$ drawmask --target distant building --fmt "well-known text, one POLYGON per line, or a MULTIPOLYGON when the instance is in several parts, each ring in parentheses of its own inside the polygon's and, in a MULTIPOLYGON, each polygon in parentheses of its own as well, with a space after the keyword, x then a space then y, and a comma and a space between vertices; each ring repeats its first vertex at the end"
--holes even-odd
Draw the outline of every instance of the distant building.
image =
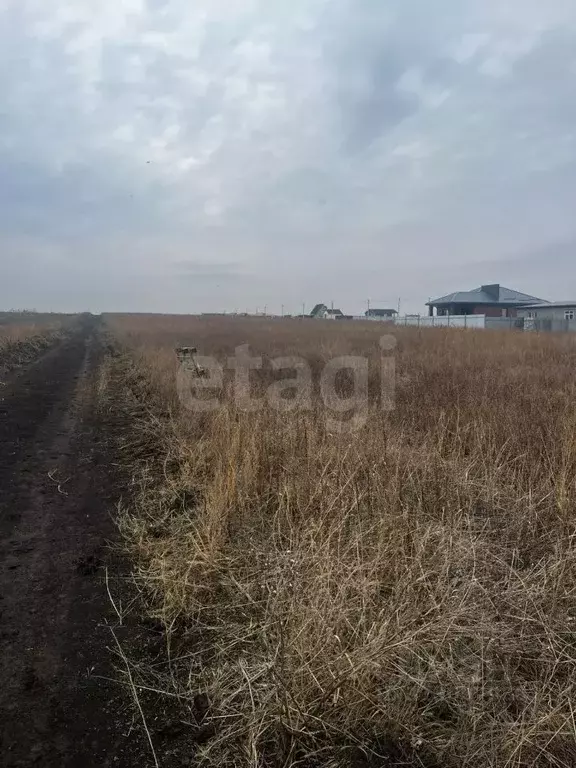
POLYGON ((528 319, 545 319, 566 321, 572 321, 576 320, 576 301, 569 301, 565 302, 553 302, 537 303, 526 305, 518 310, 518 316, 528 319))
POLYGON ((324 304, 317 304, 310 313, 310 317, 320 319, 339 319, 345 317, 340 309, 330 309, 324 304))
POLYGON ((310 317, 324 319, 328 310, 326 305, 321 303, 316 305, 315 306, 310 313, 310 317))
POLYGON ((522 293, 496 284, 484 285, 471 291, 457 292, 448 295, 428 302, 429 316, 464 315, 483 315, 494 318, 499 317, 517 317, 519 309, 528 305, 539 304, 545 306, 549 303, 533 296, 522 293))
POLYGON ((381 308, 372 308, 366 311, 365 316, 367 319, 382 320, 393 320, 397 314, 397 310, 393 309, 381 308))
POLYGON ((565 301, 563 302, 539 303, 524 306, 518 310, 518 317, 522 319, 524 330, 547 331, 576 331, 576 301, 565 301))

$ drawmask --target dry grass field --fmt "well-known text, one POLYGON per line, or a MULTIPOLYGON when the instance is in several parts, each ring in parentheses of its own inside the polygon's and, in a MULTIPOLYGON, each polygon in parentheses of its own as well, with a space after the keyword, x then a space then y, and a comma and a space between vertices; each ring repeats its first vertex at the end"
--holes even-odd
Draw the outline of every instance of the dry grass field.
POLYGON ((31 323, 13 323, 8 325, 0 325, 0 351, 9 345, 24 341, 41 334, 43 330, 37 324, 31 323))
POLYGON ((135 560, 135 581, 152 617, 166 627, 164 657, 154 665, 135 664, 134 679, 141 688, 159 690, 182 707, 177 718, 186 724, 197 763, 216 766, 352 766, 555 767, 576 765, 576 399, 576 340, 572 336, 398 328, 396 350, 382 351, 379 340, 386 327, 369 323, 150 316, 109 316, 106 323, 132 360, 122 375, 134 398, 146 402, 147 414, 134 425, 155 456, 133 469, 139 490, 119 518, 127 548, 135 560), (223 359, 243 343, 265 358, 264 367, 251 373, 256 395, 279 379, 266 360, 296 354, 309 361, 316 383, 327 361, 341 355, 363 356, 370 361, 365 425, 357 430, 339 430, 326 420, 326 409, 316 386, 310 409, 279 410, 268 404, 248 412, 235 401, 230 379, 225 377, 221 406, 205 414, 183 407, 177 386, 176 344, 194 344, 201 353, 223 359), (395 408, 383 409, 379 401, 381 356, 395 360, 395 408))
POLYGON ((47 340, 70 323, 71 317, 59 315, 8 312, 10 313, 0 313, 0 364, 4 355, 12 353, 18 358, 21 351, 25 356, 36 353, 43 348, 47 340))

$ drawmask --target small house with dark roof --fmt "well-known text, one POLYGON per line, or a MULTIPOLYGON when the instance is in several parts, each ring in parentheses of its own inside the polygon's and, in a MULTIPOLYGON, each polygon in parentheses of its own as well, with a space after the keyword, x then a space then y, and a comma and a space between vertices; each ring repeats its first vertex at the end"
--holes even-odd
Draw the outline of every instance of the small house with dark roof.
POLYGON ((317 304, 310 313, 310 317, 320 319, 340 319, 344 318, 343 312, 339 309, 329 308, 324 304, 317 304))
POLYGON ((398 314, 396 309, 384 308, 372 308, 365 311, 365 316, 367 319, 384 320, 393 320, 396 315, 398 314))
POLYGON ((314 307, 310 313, 310 317, 315 318, 324 318, 328 310, 327 306, 321 303, 317 303, 314 307))
POLYGON ((520 308, 528 305, 548 303, 542 299, 495 284, 481 286, 473 290, 457 292, 448 295, 428 302, 430 317, 435 314, 439 316, 454 315, 484 315, 488 317, 516 317, 520 308))

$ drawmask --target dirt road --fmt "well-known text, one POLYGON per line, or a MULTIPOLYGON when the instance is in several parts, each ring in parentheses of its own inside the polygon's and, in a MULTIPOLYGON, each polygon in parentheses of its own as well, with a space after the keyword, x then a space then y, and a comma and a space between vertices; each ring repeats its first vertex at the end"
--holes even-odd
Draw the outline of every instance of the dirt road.
POLYGON ((0 764, 6 768, 29 766, 82 768, 131 765, 130 750, 131 712, 126 696, 117 684, 101 679, 112 676, 110 646, 113 640, 106 624, 113 614, 103 582, 103 565, 107 558, 106 540, 115 536, 111 514, 118 491, 117 480, 107 460, 105 431, 100 428, 96 415, 95 382, 102 352, 95 318, 87 318, 75 333, 19 375, 0 384, 0 764))

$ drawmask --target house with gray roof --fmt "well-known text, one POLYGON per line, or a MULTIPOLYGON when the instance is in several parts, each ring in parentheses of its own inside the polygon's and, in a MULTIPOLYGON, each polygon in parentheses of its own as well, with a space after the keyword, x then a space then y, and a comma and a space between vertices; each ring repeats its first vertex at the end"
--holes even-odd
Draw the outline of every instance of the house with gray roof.
POLYGON ((524 319, 524 327, 528 330, 561 331, 576 331, 576 301, 558 301, 525 305, 518 310, 518 316, 524 319))
POLYGON ((548 318, 566 320, 572 320, 576 319, 576 300, 570 301, 557 301, 524 305, 518 312, 519 316, 532 319, 537 318, 548 318))
POLYGON ((488 317, 517 317, 519 308, 534 304, 547 305, 545 300, 504 287, 498 284, 490 284, 468 291, 455 292, 431 301, 427 303, 430 316, 463 315, 484 315, 488 317))

